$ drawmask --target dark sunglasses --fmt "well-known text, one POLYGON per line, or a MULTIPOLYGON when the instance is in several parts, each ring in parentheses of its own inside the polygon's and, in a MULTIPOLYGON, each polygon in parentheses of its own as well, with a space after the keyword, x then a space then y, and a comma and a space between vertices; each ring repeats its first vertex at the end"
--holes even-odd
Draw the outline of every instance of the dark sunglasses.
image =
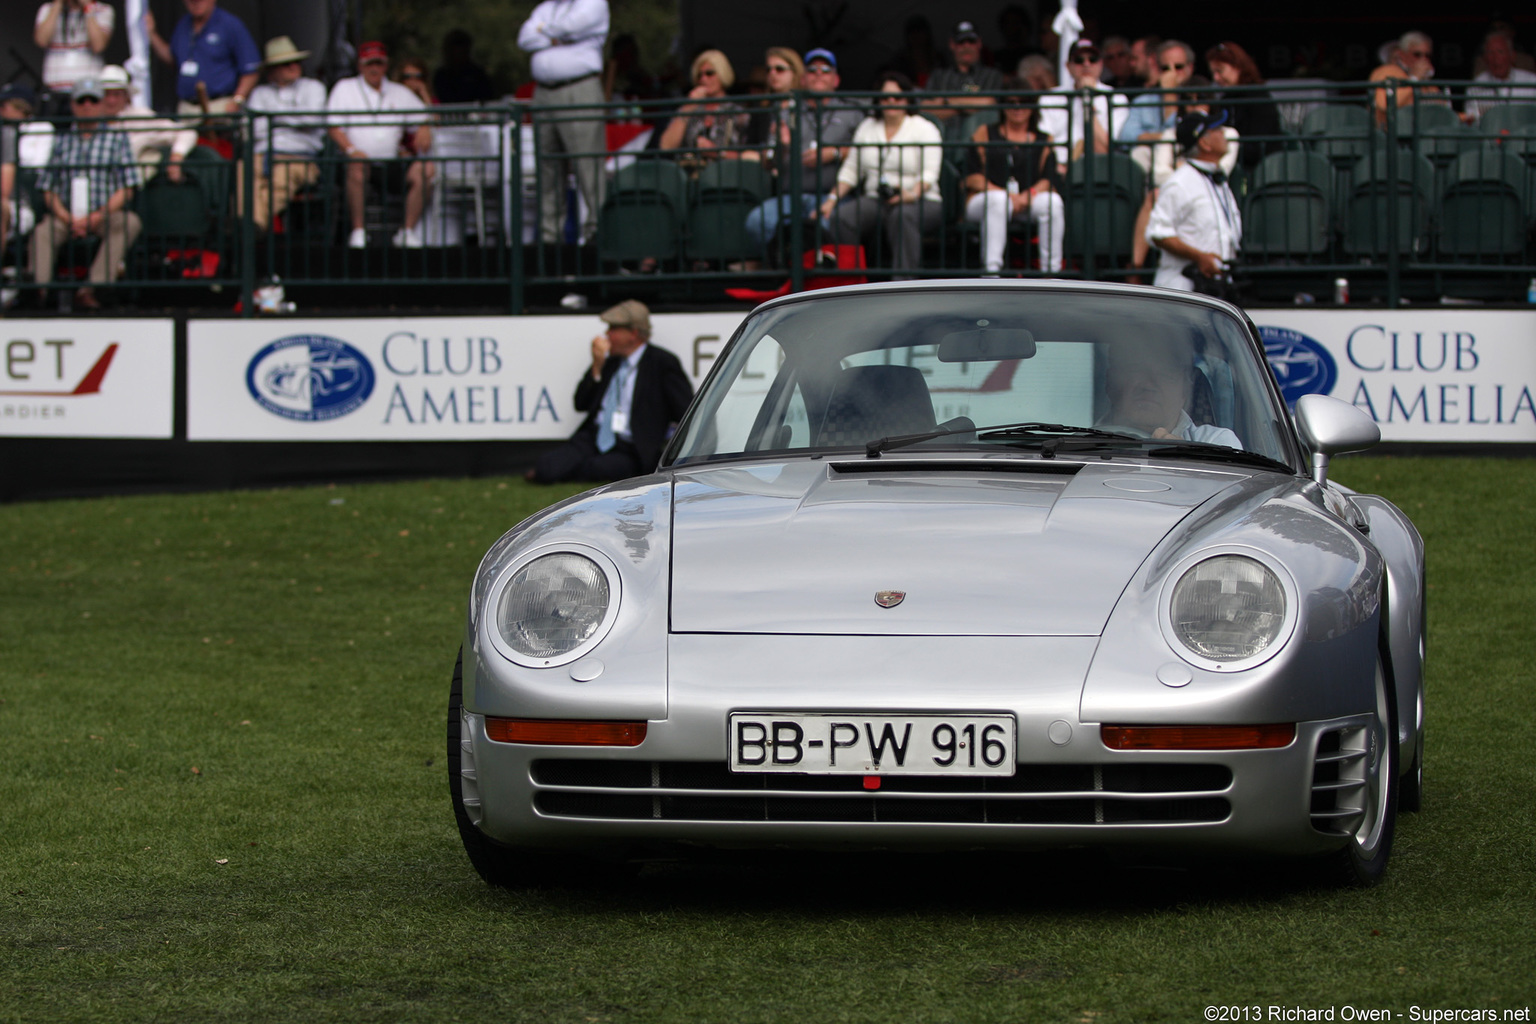
POLYGON ((404 72, 400 75, 402 79, 421 79, 425 77, 422 73, 413 71, 411 72, 404 72))
POLYGON ((77 105, 96 104, 103 102, 103 99, 98 97, 82 97, 73 99, 72 102, 77 105))
POLYGON ((789 66, 780 64, 782 65, 767 65, 767 71, 771 73, 790 73, 792 70, 789 66))
POLYGON ((836 70, 830 66, 823 64, 813 64, 807 67, 807 73, 824 74, 830 74, 836 70))
POLYGON ((1182 70, 1189 66, 1187 62, 1182 62, 1170 65, 1160 65, 1162 71, 1171 71, 1182 70))
POLYGON ((711 77, 715 77, 718 73, 711 67, 706 66, 700 69, 697 74, 697 78, 711 77))
POLYGON ((1095 63, 1099 61, 1099 57, 1096 55, 1079 54, 1070 58, 1069 64, 1084 64, 1095 63))

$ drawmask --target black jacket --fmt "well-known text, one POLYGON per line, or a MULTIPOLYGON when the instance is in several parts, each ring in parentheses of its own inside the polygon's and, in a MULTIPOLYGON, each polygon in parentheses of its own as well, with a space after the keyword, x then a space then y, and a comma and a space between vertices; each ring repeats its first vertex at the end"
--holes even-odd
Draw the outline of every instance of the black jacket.
MULTIPOLYGON (((671 352, 648 343, 640 357, 636 373, 629 427, 632 442, 638 451, 643 473, 655 469, 667 440, 668 429, 680 420, 693 396, 692 385, 679 360, 671 352)), ((594 381, 590 372, 584 373, 575 390, 574 403, 577 410, 588 414, 579 430, 596 434, 598 413, 607 387, 623 361, 620 356, 610 355, 604 364, 600 380, 594 381)))

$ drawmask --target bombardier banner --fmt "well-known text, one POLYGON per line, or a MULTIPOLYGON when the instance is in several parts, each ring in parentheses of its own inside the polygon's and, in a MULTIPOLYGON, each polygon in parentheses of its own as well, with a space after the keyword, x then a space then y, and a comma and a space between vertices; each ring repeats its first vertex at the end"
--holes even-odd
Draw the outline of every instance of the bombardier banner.
MULTIPOLYGON (((590 339, 606 328, 594 313, 590 316, 374 319, 298 319, 188 323, 187 428, 189 440, 419 441, 424 440, 553 440, 569 436, 582 421, 572 405, 576 383, 591 366, 590 339)), ((653 342, 674 352, 698 385, 743 315, 727 314, 653 315, 653 342)))
POLYGON ((1266 353, 1288 403, 1307 393, 1329 394, 1353 404, 1376 420, 1386 442, 1536 442, 1536 312, 1487 310, 1388 310, 1365 307, 1334 310, 1255 309, 1250 313, 1264 340, 1266 353))
POLYGON ((174 402, 174 326, 170 320, 126 319, 21 319, 0 321, 0 436, 19 437, 129 438, 163 439, 172 437, 174 402))

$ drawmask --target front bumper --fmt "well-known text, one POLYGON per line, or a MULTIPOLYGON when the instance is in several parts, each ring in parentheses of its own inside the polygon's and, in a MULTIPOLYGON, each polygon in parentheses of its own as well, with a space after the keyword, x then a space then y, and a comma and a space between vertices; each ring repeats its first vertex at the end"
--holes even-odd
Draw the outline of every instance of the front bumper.
POLYGON ((967 638, 963 660, 946 639, 884 639, 854 662, 844 660, 845 638, 687 638, 671 650, 666 716, 649 720, 645 741, 632 748, 562 747, 498 743, 486 737, 484 714, 464 711, 465 793, 477 802, 470 815, 489 837, 511 846, 612 853, 677 844, 724 848, 878 848, 951 849, 1140 845, 1304 855, 1340 848, 1350 825, 1349 749, 1363 745, 1368 715, 1299 722, 1295 742, 1280 749, 1228 751, 1124 751, 1107 749, 1099 739, 1099 723, 1080 720, 1082 683, 1097 638, 967 638), (883 777, 877 790, 866 789, 862 776, 735 774, 727 769, 726 719, 731 710, 1004 711, 1017 721, 1017 770, 1011 778, 883 777))

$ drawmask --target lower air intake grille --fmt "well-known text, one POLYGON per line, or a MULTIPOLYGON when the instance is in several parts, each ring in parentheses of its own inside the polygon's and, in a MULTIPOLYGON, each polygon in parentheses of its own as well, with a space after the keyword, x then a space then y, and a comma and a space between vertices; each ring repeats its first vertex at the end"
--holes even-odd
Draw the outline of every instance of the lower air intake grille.
POLYGON ((884 776, 879 791, 865 791, 863 777, 730 772, 724 763, 546 759, 532 764, 536 810, 550 816, 640 820, 1017 824, 1124 824, 1222 821, 1228 817, 1231 805, 1221 796, 1233 779, 1228 768, 1218 765, 1020 765, 1012 777, 946 777, 884 776))
POLYGON ((1330 835, 1347 835, 1359 827, 1364 817, 1365 781, 1368 735, 1367 726, 1356 726, 1327 731, 1320 735, 1315 757, 1310 812, 1312 825, 1315 830, 1330 835))

